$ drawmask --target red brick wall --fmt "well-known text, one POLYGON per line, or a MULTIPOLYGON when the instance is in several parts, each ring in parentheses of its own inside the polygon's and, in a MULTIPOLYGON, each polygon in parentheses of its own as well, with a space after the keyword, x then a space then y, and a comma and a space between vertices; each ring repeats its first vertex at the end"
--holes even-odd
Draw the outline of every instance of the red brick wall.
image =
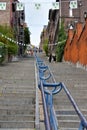
POLYGON ((87 65, 87 19, 86 22, 84 29, 83 27, 83 31, 82 34, 79 40, 78 46, 79 50, 79 62, 83 65, 87 65))
POLYGON ((10 0, 0 0, 0 2, 6 2, 7 4, 6 8, 7 6, 6 10, 2 11, 4 10, 0 10, 0 25, 1 25, 5 24, 10 25, 10 0))
POLYGON ((71 62, 75 63, 73 64, 77 63, 79 58, 78 53, 78 40, 82 31, 82 24, 80 23, 79 22, 76 26, 76 30, 73 38, 71 44, 71 53, 70 51, 71 55, 71 62))
POLYGON ((87 65, 87 20, 86 20, 84 28, 82 28, 82 24, 80 23, 77 24, 76 30, 74 34, 71 32, 74 30, 69 30, 68 37, 67 39, 65 48, 64 53, 64 59, 65 61, 69 61, 75 64, 78 62, 83 65, 87 65))
POLYGON ((66 43, 66 45, 64 51, 64 57, 65 61, 70 61, 70 50, 71 46, 70 48, 71 45, 70 44, 73 37, 74 32, 72 31, 74 30, 69 30, 68 33, 68 37, 66 43))
POLYGON ((71 53, 70 61, 74 63, 76 63, 78 60, 78 50, 77 43, 78 37, 76 33, 75 32, 74 37, 71 43, 71 48, 70 55, 71 53))

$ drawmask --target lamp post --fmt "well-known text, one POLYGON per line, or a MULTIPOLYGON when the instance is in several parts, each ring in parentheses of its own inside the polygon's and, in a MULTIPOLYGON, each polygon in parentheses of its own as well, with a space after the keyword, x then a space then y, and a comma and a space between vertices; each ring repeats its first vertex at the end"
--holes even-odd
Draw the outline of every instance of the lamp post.
POLYGON ((70 24, 69 29, 73 30, 72 29, 74 28, 72 24, 70 24))
POLYGON ((87 12, 84 12, 84 18, 86 22, 87 16, 87 12))

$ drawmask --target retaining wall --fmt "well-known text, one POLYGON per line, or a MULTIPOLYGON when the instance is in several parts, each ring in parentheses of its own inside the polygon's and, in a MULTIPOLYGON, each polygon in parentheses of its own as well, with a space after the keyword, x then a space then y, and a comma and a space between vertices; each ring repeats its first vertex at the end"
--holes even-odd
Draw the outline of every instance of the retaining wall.
POLYGON ((87 19, 86 19, 84 27, 82 27, 82 23, 77 23, 75 32, 73 29, 70 29, 68 32, 68 36, 67 38, 65 47, 64 52, 64 60, 75 64, 79 63, 80 65, 85 66, 87 65, 87 19))

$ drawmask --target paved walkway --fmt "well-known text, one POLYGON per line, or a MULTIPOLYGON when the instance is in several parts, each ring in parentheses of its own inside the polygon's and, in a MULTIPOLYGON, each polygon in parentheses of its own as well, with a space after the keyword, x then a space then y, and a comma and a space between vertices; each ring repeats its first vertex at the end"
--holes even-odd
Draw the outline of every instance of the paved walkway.
MULTIPOLYGON (((4 97, 8 96, 5 94, 8 93, 13 93, 14 95, 18 93, 27 93, 27 97, 29 94, 28 92, 32 93, 32 92, 35 88, 35 74, 34 59, 32 58, 25 59, 27 58, 24 59, 22 59, 18 62, 15 62, 9 63, 3 66, 0 66, 0 96, 1 98, 4 94, 5 95, 4 97)), ((44 54, 40 53, 39 55, 50 68, 57 82, 64 82, 67 87, 71 93, 71 94, 74 98, 80 109, 86 117, 87 119, 87 110, 86 112, 87 106, 86 102, 87 100, 87 71, 84 70, 80 68, 76 68, 76 66, 74 65, 63 62, 61 63, 53 63, 55 62, 49 63, 47 58, 44 54)), ((3 109, 3 105, 4 107, 4 108, 8 106, 5 106, 8 101, 9 104, 10 102, 12 106, 14 104, 7 99, 7 101, 4 100, 4 105, 1 100, 0 101, 0 109, 3 109), (2 107, 1 104, 2 104, 3 104, 2 107)), ((16 108, 18 104, 19 107, 19 101, 14 103, 16 104, 16 108)), ((24 102, 22 102, 20 103, 24 104, 24 102)), ((26 103, 27 103, 27 99, 25 102, 26 103)), ((35 93, 34 94, 35 96, 35 93)), ((11 98, 11 95, 10 96, 11 98)), ((21 98, 21 95, 20 96, 21 98)))

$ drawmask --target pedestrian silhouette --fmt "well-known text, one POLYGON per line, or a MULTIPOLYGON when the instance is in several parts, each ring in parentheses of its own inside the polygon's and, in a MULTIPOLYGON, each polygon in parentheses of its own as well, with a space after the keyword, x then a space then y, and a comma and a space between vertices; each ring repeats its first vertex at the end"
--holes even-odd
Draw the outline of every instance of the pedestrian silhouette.
POLYGON ((49 59, 50 64, 52 59, 52 54, 50 52, 49 59))

